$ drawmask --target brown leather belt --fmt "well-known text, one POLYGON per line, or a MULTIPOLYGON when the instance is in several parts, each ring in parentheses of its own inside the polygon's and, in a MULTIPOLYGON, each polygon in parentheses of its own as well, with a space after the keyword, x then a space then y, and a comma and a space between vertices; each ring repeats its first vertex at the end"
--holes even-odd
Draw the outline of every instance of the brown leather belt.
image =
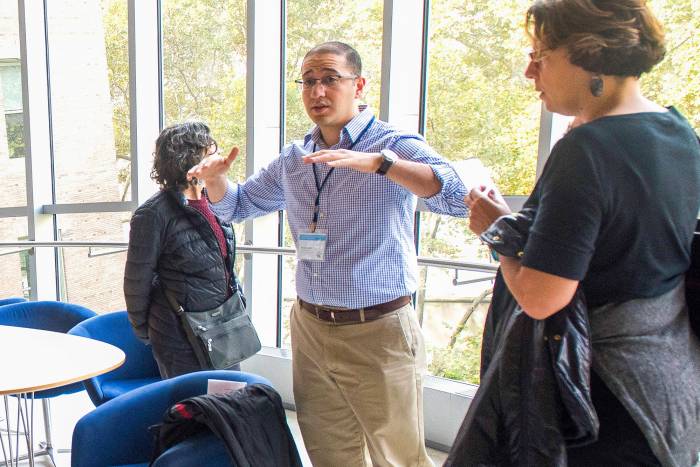
POLYGON ((343 323, 358 323, 375 320, 386 314, 396 310, 408 304, 411 300, 410 296, 403 296, 396 299, 383 303, 364 308, 356 309, 352 309, 336 308, 313 304, 306 302, 299 298, 298 299, 301 308, 312 314, 321 320, 331 322, 338 324, 343 323))

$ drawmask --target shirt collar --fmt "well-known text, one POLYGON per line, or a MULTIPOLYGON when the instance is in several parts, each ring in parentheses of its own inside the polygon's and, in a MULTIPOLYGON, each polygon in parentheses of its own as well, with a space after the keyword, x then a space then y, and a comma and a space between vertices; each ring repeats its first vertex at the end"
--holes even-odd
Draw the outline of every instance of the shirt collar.
MULTIPOLYGON (((359 113, 350 120, 341 131, 340 143, 344 140, 349 141, 348 145, 353 145, 358 137, 369 123, 373 116, 374 116, 372 110, 365 104, 361 104, 359 107, 359 113)), ((319 146, 324 146, 325 144, 322 139, 320 128, 316 125, 305 135, 304 140, 305 145, 312 141, 319 146)))

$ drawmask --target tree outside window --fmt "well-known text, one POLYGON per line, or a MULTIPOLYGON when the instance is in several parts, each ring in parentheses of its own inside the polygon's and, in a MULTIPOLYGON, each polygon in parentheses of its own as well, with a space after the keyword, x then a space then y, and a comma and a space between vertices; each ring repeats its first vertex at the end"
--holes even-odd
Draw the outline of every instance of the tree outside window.
POLYGON ((24 129, 22 106, 21 69, 19 60, 12 60, 0 61, 0 108, 4 112, 9 158, 20 158, 25 156, 24 139, 23 133, 24 129))

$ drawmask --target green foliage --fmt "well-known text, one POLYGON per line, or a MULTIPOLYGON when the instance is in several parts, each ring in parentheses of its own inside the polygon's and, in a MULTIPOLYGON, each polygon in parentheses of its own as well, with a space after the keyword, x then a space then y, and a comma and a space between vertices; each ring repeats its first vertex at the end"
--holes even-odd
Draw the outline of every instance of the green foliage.
POLYGON ((363 75, 368 79, 364 100, 378 112, 380 86, 382 38, 382 0, 288 0, 287 5, 286 79, 287 83, 286 106, 286 140, 301 139, 311 127, 312 123, 305 112, 298 87, 293 81, 300 76, 301 65, 306 52, 319 43, 333 40, 347 43, 357 50, 363 61, 363 75))
MULTIPOLYGON (((102 9, 105 39, 105 43, 111 99, 113 107, 112 118, 116 153, 117 157, 129 159, 130 152, 129 105, 129 76, 128 53, 128 21, 127 2, 118 0, 102 0, 102 9)), ((119 181, 123 183, 126 178, 126 173, 121 173, 119 181)))
POLYGON ((529 0, 493 2, 449 0, 432 1, 431 20, 426 138, 446 159, 455 160, 477 157, 493 171, 494 179, 504 194, 528 194, 534 186, 540 105, 532 86, 524 76, 526 40, 522 26, 524 12, 529 4, 529 0))
POLYGON ((429 368, 430 374, 451 379, 468 382, 474 384, 479 384, 480 378, 479 370, 480 368, 480 358, 481 336, 473 336, 461 337, 457 342, 454 347, 450 348, 432 347, 430 351, 432 358, 429 368))
POLYGON ((241 152, 229 175, 234 181, 245 177, 245 153, 246 25, 245 0, 168 0, 163 2, 163 64, 165 113, 166 125, 190 119, 201 119, 208 124, 222 151, 227 154, 232 146, 238 146, 241 152))
POLYGON ((700 35, 696 34, 700 26, 700 0, 649 0, 649 5, 665 27, 667 52, 664 60, 647 75, 643 76, 641 80, 643 91, 648 98, 662 105, 673 105, 684 114, 696 131, 700 131, 700 53, 700 35))
POLYGON ((12 114, 5 114, 7 140, 9 155, 10 158, 21 158, 25 157, 24 130, 23 117, 23 113, 16 113, 12 114))

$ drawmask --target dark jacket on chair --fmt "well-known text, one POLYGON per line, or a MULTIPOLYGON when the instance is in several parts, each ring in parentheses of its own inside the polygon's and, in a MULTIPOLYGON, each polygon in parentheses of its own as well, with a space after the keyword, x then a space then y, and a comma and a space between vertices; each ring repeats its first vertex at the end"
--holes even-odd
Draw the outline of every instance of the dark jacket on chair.
MULTIPOLYGON (((227 299, 229 288, 240 287, 233 272, 234 250, 234 234, 231 225, 220 223, 226 239, 227 257, 223 259, 215 234, 203 215, 187 204, 184 195, 170 190, 161 190, 140 206, 132 216, 128 251, 124 279, 124 292, 129 319, 137 337, 153 344, 155 356, 160 366, 166 355, 180 355, 190 358, 191 349, 180 323, 165 298, 163 288, 169 290, 186 311, 202 311, 215 308, 227 299)), ((196 363, 193 353, 190 360, 196 363)))
MULTIPOLYGON (((534 320, 525 314, 511 295, 499 270, 494 286, 493 297, 485 326, 482 348, 481 383, 455 440, 445 466, 499 466, 514 465, 531 466, 566 465, 566 447, 586 444, 597 439, 598 421, 590 396, 591 346, 587 310, 580 288, 566 308, 544 320, 534 320)), ((534 213, 526 211, 500 218, 480 237, 501 255, 518 257, 525 243, 534 213)))
POLYGON ((225 445, 233 465, 237 467, 301 467, 302 465, 296 446, 286 421, 286 417, 279 394, 268 385, 254 384, 239 390, 224 394, 195 396, 177 403, 166 412, 163 423, 153 428, 157 433, 155 459, 172 446, 192 436, 208 429, 216 435, 225 445))

